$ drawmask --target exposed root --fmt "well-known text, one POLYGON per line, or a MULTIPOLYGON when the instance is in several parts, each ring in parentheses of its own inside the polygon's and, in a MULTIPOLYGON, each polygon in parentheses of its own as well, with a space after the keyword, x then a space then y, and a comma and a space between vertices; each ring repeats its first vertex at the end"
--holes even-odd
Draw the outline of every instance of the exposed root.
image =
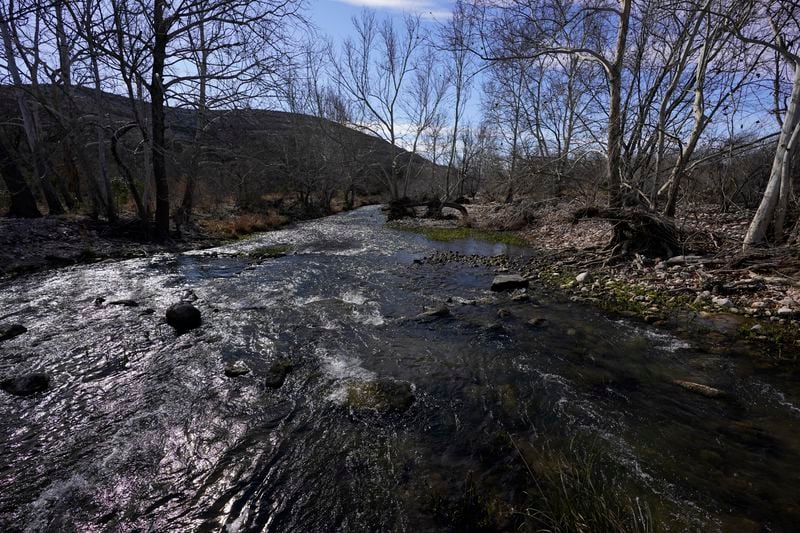
POLYGON ((603 219, 613 223, 613 236, 607 247, 610 252, 610 261, 626 258, 636 253, 649 257, 672 257, 681 253, 680 233, 672 220, 655 212, 632 208, 622 208, 616 209, 591 206, 578 209, 572 214, 572 223, 576 224, 582 219, 603 219))

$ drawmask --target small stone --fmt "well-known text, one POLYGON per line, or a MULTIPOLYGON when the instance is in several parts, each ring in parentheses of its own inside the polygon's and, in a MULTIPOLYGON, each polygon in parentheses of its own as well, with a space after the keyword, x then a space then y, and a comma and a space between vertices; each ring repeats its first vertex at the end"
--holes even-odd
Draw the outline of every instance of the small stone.
POLYGON ((777 315, 780 317, 788 317, 793 316, 794 312, 791 308, 787 307, 782 307, 777 310, 777 315))
POLYGON ((135 307, 139 305, 136 301, 129 299, 123 299, 121 300, 117 300, 108 302, 110 306, 111 305, 118 305, 126 307, 135 307))
POLYGON ((733 307, 733 304, 730 299, 719 297, 714 297, 711 302, 720 307, 726 308, 733 307))
POLYGON ((726 396, 725 392, 719 389, 706 385, 688 381, 680 380, 674 380, 673 383, 685 389, 709 398, 720 398, 726 396))
POLYGON ((579 284, 586 283, 584 282, 590 281, 589 276, 589 272, 582 272, 576 276, 575 281, 579 284))
POLYGON ((496 323, 492 323, 485 326, 484 329, 485 332, 492 335, 501 335, 507 332, 502 324, 496 323))
POLYGON ((750 332, 751 331, 757 332, 762 330, 763 328, 761 324, 755 324, 750 328, 750 332))
POLYGON ((537 327, 544 325, 547 321, 545 318, 541 317, 537 317, 528 321, 527 323, 532 326, 537 327))
POLYGON ((503 291, 507 291, 522 288, 527 288, 529 284, 528 280, 518 275, 498 275, 492 280, 491 290, 496 292, 503 291))
POLYGON ((524 301, 528 301, 530 297, 527 293, 527 289, 518 289, 513 292, 511 296, 511 300, 519 302, 524 301))
POLYGON ((451 314, 450 309, 444 304, 437 307, 427 309, 418 315, 417 318, 438 318, 450 316, 451 314))
POLYGON ((10 394, 18 396, 28 396, 36 393, 45 391, 49 386, 49 377, 43 373, 32 373, 12 378, 8 378, 0 381, 0 389, 10 394))
POLYGON ((23 334, 27 332, 27 328, 19 324, 12 324, 8 325, 0 325, 0 341, 8 340, 23 334))
POLYGON ((224 374, 228 377, 233 378, 248 374, 250 371, 249 367, 241 360, 233 363, 225 367, 224 374))
POLYGON ((512 316, 512 312, 508 309, 504 308, 502 308, 498 310, 497 315, 499 318, 507 318, 511 316, 512 316))

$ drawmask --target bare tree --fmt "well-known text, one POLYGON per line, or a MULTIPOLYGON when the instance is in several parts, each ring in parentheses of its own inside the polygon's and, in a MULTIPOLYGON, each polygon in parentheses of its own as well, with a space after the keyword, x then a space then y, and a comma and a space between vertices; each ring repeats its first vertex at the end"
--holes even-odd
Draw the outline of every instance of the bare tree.
POLYGON ((735 4, 744 17, 730 21, 731 29, 741 41, 749 45, 770 49, 794 71, 790 97, 781 120, 781 129, 767 184, 760 203, 745 235, 743 246, 747 248, 767 242, 770 227, 775 242, 782 242, 784 235, 785 217, 791 191, 790 171, 792 159, 800 139, 800 54, 797 36, 800 31, 800 23, 793 3, 772 2, 757 0, 745 0, 735 4))
POLYGON ((472 76, 472 55, 466 47, 459 44, 472 42, 473 38, 472 20, 468 15, 466 8, 462 2, 458 1, 453 10, 452 17, 442 30, 442 39, 450 57, 449 66, 450 71, 449 75, 453 91, 453 119, 450 140, 450 149, 445 176, 445 187, 442 201, 449 201, 455 187, 451 187, 451 176, 454 170, 454 165, 456 158, 457 144, 460 134, 460 124, 469 98, 472 76))
MULTIPOLYGON (((0 37, 2 37, 6 66, 14 86, 14 92, 17 102, 27 143, 32 155, 38 182, 46 200, 50 214, 61 214, 65 211, 60 199, 50 180, 53 173, 42 142, 40 129, 36 114, 36 110, 32 108, 32 103, 28 97, 17 61, 17 50, 14 44, 19 45, 16 30, 21 23, 22 18, 31 14, 36 15, 37 6, 25 11, 19 10, 12 0, 7 5, 3 5, 0 15, 0 37)), ((35 72, 30 81, 36 82, 35 72)))
MULTIPOLYGON (((254 71, 265 72, 265 52, 275 58, 275 29, 280 22, 296 16, 297 3, 280 0, 198 0, 175 3, 164 0, 110 0, 105 9, 99 9, 93 21, 93 28, 85 28, 84 37, 105 54, 109 66, 118 71, 123 81, 143 136, 149 145, 149 157, 155 189, 155 223, 157 232, 162 238, 169 232, 170 200, 167 161, 167 99, 194 87, 198 92, 198 114, 202 115, 198 132, 203 131, 208 98, 209 79, 229 82, 238 96, 257 79, 254 71), (134 88, 140 84, 145 87, 149 96, 149 129, 145 125, 134 88)), ((195 170, 184 197, 190 212, 195 170)))
POLYGON ((439 65, 435 54, 431 53, 423 56, 416 66, 410 87, 403 101, 404 109, 412 128, 408 159, 405 171, 402 196, 407 197, 411 181, 414 173, 415 165, 411 164, 418 151, 423 136, 434 124, 437 118, 441 116, 440 109, 446 94, 448 84, 446 72, 439 65))
MULTIPOLYGON (((402 28, 399 32, 388 18, 378 22, 373 12, 364 10, 359 17, 353 19, 355 38, 346 39, 340 56, 333 61, 336 79, 342 89, 357 105, 357 118, 361 128, 397 146, 403 135, 400 125, 401 102, 410 74, 414 68, 413 58, 421 43, 419 16, 404 16, 402 28)), ((402 153, 398 149, 385 179, 392 199, 400 199, 400 184, 402 177, 398 161, 402 153)))
POLYGON ((622 158, 623 122, 622 107, 623 69, 627 48, 633 0, 619 0, 615 2, 587 2, 575 3, 564 0, 516 0, 497 8, 497 15, 479 5, 476 16, 487 23, 483 25, 480 43, 463 43, 485 60, 500 61, 511 59, 535 59, 541 57, 572 56, 599 64, 605 72, 608 116, 606 142, 606 176, 609 192, 609 206, 616 207, 622 205, 622 158), (614 26, 614 46, 609 50, 604 39, 577 45, 571 42, 569 38, 573 31, 587 25, 597 27, 614 26), (496 36, 503 36, 499 42, 496 36))

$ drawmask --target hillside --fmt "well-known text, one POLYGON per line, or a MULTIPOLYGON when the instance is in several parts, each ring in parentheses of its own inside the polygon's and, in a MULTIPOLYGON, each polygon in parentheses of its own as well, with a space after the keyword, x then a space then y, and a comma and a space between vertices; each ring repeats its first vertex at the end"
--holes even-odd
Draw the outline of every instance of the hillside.
MULTIPOLYGON (((322 202, 326 204, 337 194, 383 194, 394 159, 402 171, 409 160, 418 169, 430 163, 378 138, 328 120, 307 115, 262 109, 211 110, 207 116, 207 127, 202 138, 202 162, 197 191, 200 202, 206 201, 210 206, 234 196, 237 204, 248 203, 275 192, 298 193, 305 203, 322 202)), ((98 106, 96 95, 88 89, 76 88, 69 99, 55 86, 41 86, 35 91, 28 89, 30 101, 42 103, 38 107, 44 141, 53 149, 48 151, 57 170, 62 173, 74 172, 71 164, 61 152, 67 136, 79 137, 89 158, 96 159, 98 154, 91 147, 95 140, 92 128, 99 123, 108 138, 136 119, 128 98, 115 94, 103 93, 98 106), (84 135, 75 136, 74 128, 85 129, 84 135)), ((179 188, 189 163, 189 155, 195 153, 194 139, 198 116, 195 109, 168 107, 166 114, 167 125, 169 179, 179 188)), ((16 99, 10 86, 0 86, 0 113, 13 119, 5 123, 4 136, 20 156, 20 163, 24 167, 29 159, 20 121, 16 99)), ((139 179, 146 174, 141 135, 134 128, 123 134, 120 143, 122 159, 139 179)), ((86 186, 84 177, 67 176, 70 190, 78 192, 86 186)), ((140 101, 137 112, 146 120, 149 116, 148 104, 140 101)), ((144 189, 149 185, 142 181, 140 185, 144 189)), ((127 201, 123 190, 121 202, 127 201)))

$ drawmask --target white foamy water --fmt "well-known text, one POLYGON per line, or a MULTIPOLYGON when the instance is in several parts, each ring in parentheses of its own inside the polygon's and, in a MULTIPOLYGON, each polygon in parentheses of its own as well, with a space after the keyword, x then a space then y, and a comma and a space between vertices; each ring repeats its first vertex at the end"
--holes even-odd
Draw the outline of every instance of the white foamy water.
POLYGON ((616 320, 615 324, 628 330, 635 335, 647 338, 649 340, 651 340, 656 348, 669 353, 674 353, 680 350, 688 349, 692 346, 689 343, 670 334, 652 329, 633 326, 628 322, 624 320, 616 320))

